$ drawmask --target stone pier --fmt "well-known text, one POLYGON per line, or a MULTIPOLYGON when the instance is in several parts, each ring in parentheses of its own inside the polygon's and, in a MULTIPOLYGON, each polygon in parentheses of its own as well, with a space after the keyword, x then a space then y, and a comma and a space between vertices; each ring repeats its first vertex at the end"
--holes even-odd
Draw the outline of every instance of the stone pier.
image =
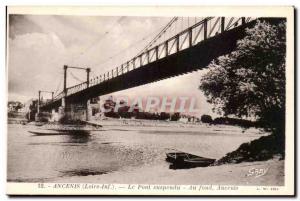
POLYGON ((84 121, 88 121, 92 115, 92 109, 89 103, 89 101, 88 101, 84 103, 67 103, 66 102, 65 107, 61 106, 59 107, 58 116, 58 121, 63 119, 74 121, 79 120, 84 121))

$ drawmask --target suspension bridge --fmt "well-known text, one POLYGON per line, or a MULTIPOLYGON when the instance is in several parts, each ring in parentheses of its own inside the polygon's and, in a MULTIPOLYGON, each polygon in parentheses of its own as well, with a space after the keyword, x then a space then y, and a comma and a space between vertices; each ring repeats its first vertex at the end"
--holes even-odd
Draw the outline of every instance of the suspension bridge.
POLYGON ((55 108, 59 113, 68 114, 70 119, 78 118, 88 120, 89 116, 88 108, 89 100, 96 97, 114 92, 139 86, 203 69, 213 60, 222 55, 227 54, 235 50, 238 40, 244 38, 246 28, 253 27, 258 19, 243 17, 208 17, 202 18, 195 22, 190 24, 187 28, 180 30, 172 36, 163 41, 160 40, 167 30, 176 25, 178 21, 178 17, 174 17, 136 56, 113 69, 95 77, 90 77, 91 68, 71 66, 67 65, 63 66, 64 72, 64 83, 63 90, 55 96, 49 101, 43 103, 39 101, 39 110, 45 111, 49 111, 55 108), (80 83, 74 86, 67 87, 67 73, 68 69, 77 69, 86 71, 86 81, 80 83), (76 105, 82 105, 81 109, 74 109, 76 105), (79 113, 82 115, 75 115, 79 113))

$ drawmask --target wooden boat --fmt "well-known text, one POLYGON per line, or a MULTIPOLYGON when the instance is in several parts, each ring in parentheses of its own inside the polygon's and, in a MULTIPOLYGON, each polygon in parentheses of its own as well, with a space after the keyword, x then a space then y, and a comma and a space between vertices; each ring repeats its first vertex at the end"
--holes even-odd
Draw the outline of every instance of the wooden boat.
POLYGON ((65 128, 63 129, 36 129, 28 131, 29 132, 35 135, 67 135, 84 134, 88 134, 92 131, 101 131, 100 129, 96 129, 80 128, 65 128))
POLYGON ((88 134, 92 131, 102 131, 104 130, 100 128, 102 127, 100 124, 87 122, 88 121, 75 121, 75 122, 68 124, 51 123, 35 122, 34 126, 39 126, 33 130, 27 131, 35 135, 69 135, 84 134, 88 134))
POLYGON ((210 165, 214 163, 215 161, 215 159, 206 158, 183 152, 168 152, 170 153, 166 153, 166 161, 167 161, 174 164, 173 165, 185 167, 205 167, 210 165))
POLYGON ((45 136, 43 135, 67 135, 71 133, 67 132, 62 132, 54 130, 44 129, 34 129, 36 130, 31 130, 27 132, 34 134, 35 135, 45 136))

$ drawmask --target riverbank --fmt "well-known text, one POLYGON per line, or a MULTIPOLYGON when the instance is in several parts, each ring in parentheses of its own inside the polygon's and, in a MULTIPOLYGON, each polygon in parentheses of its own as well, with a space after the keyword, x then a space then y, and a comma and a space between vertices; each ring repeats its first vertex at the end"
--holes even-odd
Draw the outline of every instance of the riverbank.
POLYGON ((22 112, 9 112, 7 115, 7 123, 10 124, 24 124, 28 122, 28 121, 25 116, 26 116, 26 113, 22 112))
POLYGON ((259 136, 270 135, 263 130, 256 128, 252 127, 246 129, 238 126, 226 125, 211 125, 206 123, 196 122, 186 122, 188 123, 177 121, 150 120, 136 119, 120 119, 108 118, 105 120, 90 120, 89 122, 93 124, 97 124, 103 126, 103 129, 109 129, 129 131, 144 131, 150 133, 154 132, 158 132, 158 127, 160 132, 164 132, 169 133, 169 132, 180 133, 197 133, 201 131, 206 134, 216 134, 245 135, 261 135, 259 136))
MULTIPOLYGON (((68 178, 67 182, 71 183, 80 181, 82 183, 100 183, 137 184, 135 183, 144 184, 164 184, 193 185, 210 185, 208 184, 217 185, 245 185, 249 186, 254 185, 277 186, 284 185, 284 160, 278 160, 278 158, 266 161, 254 162, 246 162, 238 164, 228 164, 224 165, 189 169, 178 169, 176 170, 168 169, 167 164, 161 165, 142 167, 143 168, 129 170, 122 172, 114 172, 107 174, 100 175, 78 176, 68 178)), ((55 182, 66 182, 66 180, 62 179, 55 182)))

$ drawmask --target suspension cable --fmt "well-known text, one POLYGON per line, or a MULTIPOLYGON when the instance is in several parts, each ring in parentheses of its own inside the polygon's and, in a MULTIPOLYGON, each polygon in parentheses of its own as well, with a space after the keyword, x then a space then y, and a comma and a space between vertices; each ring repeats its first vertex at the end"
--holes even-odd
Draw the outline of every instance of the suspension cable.
MULTIPOLYGON (((77 60, 83 55, 90 49, 96 45, 105 38, 105 36, 109 34, 111 31, 112 30, 123 20, 124 20, 125 16, 121 16, 118 20, 116 20, 114 24, 106 31, 98 37, 97 38, 97 39, 90 44, 87 48, 79 53, 79 55, 75 60, 75 61, 77 60)), ((71 61, 74 62, 74 60, 71 61)))
POLYGON ((97 66, 100 65, 101 65, 106 63, 115 57, 134 47, 138 45, 140 42, 144 41, 150 37, 154 33, 158 30, 160 29, 161 28, 157 29, 149 34, 143 37, 141 40, 137 41, 136 41, 127 47, 119 51, 115 54, 106 59, 102 60, 99 62, 93 65, 97 66))
POLYGON ((72 73, 72 71, 69 71, 71 76, 76 80, 80 82, 85 82, 83 81, 72 73))
POLYGON ((57 94, 60 87, 63 79, 62 78, 61 76, 61 80, 60 78, 59 83, 54 93, 56 95, 57 94))
POLYGON ((162 34, 166 33, 166 32, 172 25, 176 20, 177 22, 178 17, 173 17, 169 23, 168 21, 168 24, 154 37, 155 38, 151 40, 137 55, 137 56, 139 55, 150 47, 160 38, 162 34))

